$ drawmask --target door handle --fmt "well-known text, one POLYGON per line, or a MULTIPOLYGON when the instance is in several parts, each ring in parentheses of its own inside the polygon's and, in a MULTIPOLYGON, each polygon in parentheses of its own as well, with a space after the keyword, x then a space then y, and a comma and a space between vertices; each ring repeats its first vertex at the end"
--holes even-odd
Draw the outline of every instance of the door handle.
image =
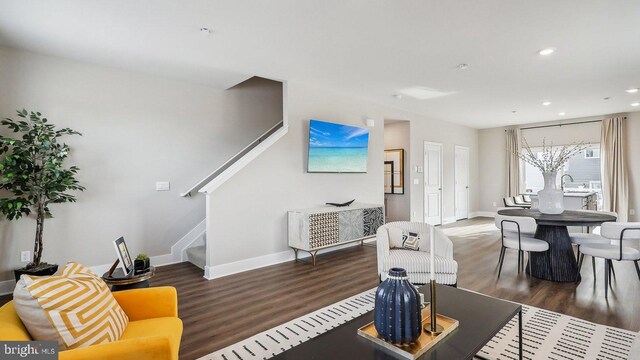
POLYGON ((469 189, 469 186, 467 186, 464 188, 469 189))
POLYGON ((438 188, 439 191, 443 190, 441 189, 443 188, 438 188))

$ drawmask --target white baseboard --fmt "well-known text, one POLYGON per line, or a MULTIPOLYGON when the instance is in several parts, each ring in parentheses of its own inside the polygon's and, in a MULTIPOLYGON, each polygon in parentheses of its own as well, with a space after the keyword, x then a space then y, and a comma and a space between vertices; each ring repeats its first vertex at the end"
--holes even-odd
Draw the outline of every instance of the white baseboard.
POLYGON ((471 212, 469 218, 482 217, 491 217, 491 218, 495 217, 496 213, 497 212, 485 211, 477 211, 475 212, 471 212))
MULTIPOLYGON (((171 253, 167 254, 150 257, 150 261, 153 266, 162 266, 187 261, 184 257, 184 253, 187 247, 196 241, 198 241, 206 231, 205 220, 203 220, 171 247, 171 253)), ((15 287, 15 280, 8 280, 6 281, 0 281, 0 295, 4 295, 12 293, 15 287)), ((92 271, 99 275, 103 274, 109 270, 112 264, 103 264, 101 265, 88 266, 92 271)))
MULTIPOLYGON (((295 258, 293 250, 288 250, 286 251, 245 259, 230 263, 213 266, 205 266, 205 278, 211 280, 238 273, 294 260, 295 258)), ((318 254, 321 254, 338 250, 354 246, 359 246, 359 242, 356 242, 318 251, 318 254)), ((305 258, 310 257, 309 253, 299 252, 299 258, 305 258)), ((375 238, 371 239, 365 240, 366 243, 374 242, 375 238)))
MULTIPOLYGON (((152 256, 150 258, 151 264, 154 266, 160 266, 167 265, 175 263, 182 262, 181 258, 175 261, 174 254, 164 254, 166 255, 152 256)), ((12 293, 15 287, 15 280, 8 280, 6 281, 0 281, 0 295, 4 295, 12 293)), ((89 267, 95 274, 101 275, 108 271, 113 264, 105 264, 101 265, 89 266, 89 267)))
POLYGON ((442 220, 442 224, 448 224, 456 222, 456 217, 454 216, 450 217, 443 217, 442 220))

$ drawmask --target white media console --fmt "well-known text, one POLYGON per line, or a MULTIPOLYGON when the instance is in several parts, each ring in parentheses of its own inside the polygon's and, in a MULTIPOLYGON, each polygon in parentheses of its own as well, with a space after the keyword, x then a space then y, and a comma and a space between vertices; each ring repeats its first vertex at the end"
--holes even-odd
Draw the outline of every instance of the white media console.
POLYGON ((363 204, 355 203, 348 206, 342 207, 326 206, 308 209, 294 210, 288 212, 288 245, 294 250, 296 260, 298 260, 298 251, 302 250, 311 254, 314 266, 318 250, 358 241, 362 242, 367 239, 375 237, 378 227, 384 224, 384 211, 382 205, 374 204, 363 204))

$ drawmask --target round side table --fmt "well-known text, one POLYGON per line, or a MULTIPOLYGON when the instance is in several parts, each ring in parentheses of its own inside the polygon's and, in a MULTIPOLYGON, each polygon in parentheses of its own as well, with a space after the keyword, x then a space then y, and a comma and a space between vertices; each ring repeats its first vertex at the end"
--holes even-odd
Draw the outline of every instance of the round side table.
POLYGON ((155 267, 150 266, 149 271, 135 275, 132 273, 128 275, 125 275, 121 268, 117 268, 109 277, 106 272, 102 277, 106 284, 110 286, 113 292, 118 291, 139 288, 148 288, 149 284, 148 280, 155 275, 155 267))

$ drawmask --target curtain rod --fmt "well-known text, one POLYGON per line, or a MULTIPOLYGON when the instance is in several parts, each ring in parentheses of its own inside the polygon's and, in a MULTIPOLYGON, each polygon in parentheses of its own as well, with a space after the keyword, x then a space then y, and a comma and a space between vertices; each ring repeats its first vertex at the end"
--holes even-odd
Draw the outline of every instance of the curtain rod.
MULTIPOLYGON (((535 129, 553 127, 559 127, 571 125, 585 124, 588 123, 602 122, 601 118, 600 120, 594 120, 577 122, 567 123, 548 125, 535 126, 529 127, 519 128, 519 130, 524 130, 535 129)), ((506 129, 505 132, 507 131, 506 129)))

